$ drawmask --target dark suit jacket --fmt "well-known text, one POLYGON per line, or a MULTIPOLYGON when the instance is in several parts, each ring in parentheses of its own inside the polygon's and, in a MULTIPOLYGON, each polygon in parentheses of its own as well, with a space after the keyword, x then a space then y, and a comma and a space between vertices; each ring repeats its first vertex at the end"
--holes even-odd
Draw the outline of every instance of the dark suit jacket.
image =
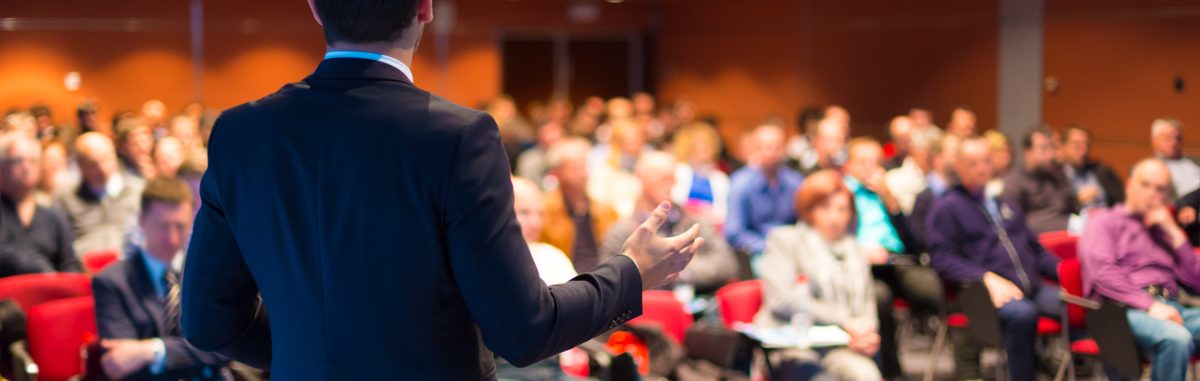
POLYGON ((520 367, 577 345, 640 314, 642 284, 635 263, 622 255, 565 284, 548 287, 541 281, 515 219, 510 173, 495 122, 485 113, 463 108, 415 87, 399 70, 382 63, 350 57, 325 60, 311 76, 264 98, 228 110, 215 122, 209 148, 210 165, 201 185, 202 206, 197 217, 183 279, 183 323, 186 337, 200 349, 214 350, 258 368, 271 364, 272 376, 287 380, 367 379, 494 380, 494 352, 520 367))
POLYGON ((150 373, 148 367, 130 376, 125 380, 170 380, 219 377, 221 368, 229 361, 222 356, 199 350, 179 336, 164 335, 165 300, 160 296, 152 283, 151 276, 139 252, 126 253, 126 258, 108 267, 93 279, 93 290, 97 324, 101 339, 139 339, 162 338, 166 349, 166 359, 163 373, 154 376, 150 373))

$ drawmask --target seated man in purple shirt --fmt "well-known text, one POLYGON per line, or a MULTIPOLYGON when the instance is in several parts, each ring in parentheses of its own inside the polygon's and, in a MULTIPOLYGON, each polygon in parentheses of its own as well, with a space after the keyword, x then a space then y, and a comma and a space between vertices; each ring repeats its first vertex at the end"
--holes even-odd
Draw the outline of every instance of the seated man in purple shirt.
POLYGON ((1200 334, 1200 308, 1184 308, 1177 300, 1181 286, 1193 291, 1200 290, 1200 260, 1187 240, 1184 232, 1174 221, 1168 206, 1168 196, 1172 185, 1170 170, 1160 159, 1146 159, 1136 165, 1126 186, 1126 202, 1110 209, 1097 211, 1090 217, 1079 244, 1084 294, 1095 299, 1106 298, 1126 305, 1128 319, 1138 343, 1151 358, 1153 380, 1184 380, 1189 362, 1200 334))
MULTIPOLYGON (((1046 252, 1026 225, 1024 216, 1019 209, 994 197, 985 196, 985 186, 993 178, 989 144, 986 139, 975 137, 961 141, 954 168, 961 184, 947 192, 935 202, 926 222, 927 239, 932 265, 945 281, 963 284, 981 282, 987 287, 993 303, 998 309, 1011 380, 1033 380, 1036 361, 1035 338, 1039 315, 1053 317, 1062 315, 1062 305, 1057 301, 1058 288, 1043 284, 1039 275, 1056 279, 1058 260, 1046 252)), ((979 378, 975 375, 960 375, 965 378, 979 378)))

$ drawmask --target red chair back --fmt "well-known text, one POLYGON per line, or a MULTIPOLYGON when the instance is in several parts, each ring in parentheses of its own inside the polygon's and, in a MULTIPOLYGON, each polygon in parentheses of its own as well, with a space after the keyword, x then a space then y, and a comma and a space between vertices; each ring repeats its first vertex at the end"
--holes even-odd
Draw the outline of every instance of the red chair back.
POLYGON ((719 289, 716 294, 719 309, 725 324, 731 328, 735 322, 751 323, 763 303, 763 283, 759 280, 747 280, 729 284, 719 289))
POLYGON ((1039 235, 1038 239, 1040 244, 1048 251, 1057 257, 1061 260, 1072 259, 1077 258, 1077 253, 1078 237, 1070 235, 1065 231, 1058 231, 1054 232, 1050 232, 1039 235))
POLYGON ((91 295, 42 303, 29 309, 27 313, 27 341, 30 355, 38 367, 39 371, 38 380, 63 381, 83 373, 83 348, 98 338, 93 301, 91 295))
POLYGON ((68 273, 48 273, 44 274, 29 274, 0 278, 0 299, 13 299, 26 311, 39 304, 55 300, 92 295, 91 282, 87 275, 68 273))
MULTIPOLYGON (((1084 297, 1081 273, 1081 266, 1078 258, 1069 258, 1061 261, 1059 265, 1059 281, 1061 290, 1069 295, 1080 297, 1084 297)), ((1066 303, 1067 313, 1067 320, 1071 327, 1076 328, 1085 326, 1085 311, 1084 307, 1070 303, 1066 303)))
POLYGON ((678 343, 682 344, 687 331, 693 323, 693 318, 686 310, 683 304, 676 299, 673 292, 658 290, 652 290, 643 292, 643 312, 641 316, 629 322, 634 325, 649 324, 660 326, 666 334, 678 343))
POLYGON ((88 273, 93 274, 97 274, 109 265, 116 262, 119 257, 118 250, 108 249, 97 250, 86 253, 82 257, 83 264, 88 273))

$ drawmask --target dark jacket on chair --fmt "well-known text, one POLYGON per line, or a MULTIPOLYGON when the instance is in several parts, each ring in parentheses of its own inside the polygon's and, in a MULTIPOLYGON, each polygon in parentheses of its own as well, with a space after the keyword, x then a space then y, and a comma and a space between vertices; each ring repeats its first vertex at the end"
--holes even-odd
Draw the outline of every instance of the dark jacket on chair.
POLYGON ((153 375, 148 367, 130 376, 125 380, 148 380, 213 379, 221 377, 221 369, 229 362, 226 358, 216 354, 200 351, 179 336, 164 335, 166 299, 157 292, 140 251, 126 253, 126 258, 109 266, 92 280, 98 331, 101 339, 143 339, 160 338, 166 347, 166 358, 161 374, 153 375))

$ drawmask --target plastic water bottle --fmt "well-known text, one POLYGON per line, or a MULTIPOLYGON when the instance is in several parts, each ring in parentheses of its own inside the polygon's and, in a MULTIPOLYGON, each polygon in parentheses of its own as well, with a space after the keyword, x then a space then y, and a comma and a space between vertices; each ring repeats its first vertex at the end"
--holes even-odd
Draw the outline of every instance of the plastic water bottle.
POLYGON ((811 296, 807 276, 802 274, 798 276, 793 288, 793 295, 795 299, 793 302, 793 311, 790 323, 797 337, 797 347, 808 347, 810 343, 809 340, 809 331, 815 322, 809 311, 811 296))

